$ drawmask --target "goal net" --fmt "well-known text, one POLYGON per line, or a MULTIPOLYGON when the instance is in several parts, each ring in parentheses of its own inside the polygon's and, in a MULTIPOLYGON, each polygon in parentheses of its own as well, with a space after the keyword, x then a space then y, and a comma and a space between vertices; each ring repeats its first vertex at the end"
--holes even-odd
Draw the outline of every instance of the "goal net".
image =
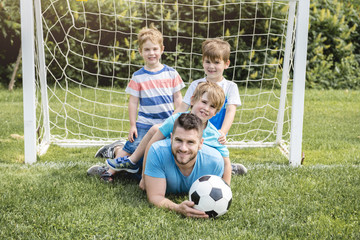
MULTIPOLYGON (((202 65, 201 44, 205 39, 219 37, 229 42, 231 46, 230 66, 224 73, 226 78, 237 83, 242 104, 238 107, 234 121, 227 138, 229 147, 266 147, 280 146, 288 156, 292 132, 294 114, 298 109, 294 109, 295 81, 295 72, 305 75, 303 66, 296 69, 296 64, 304 64, 304 60, 294 61, 297 41, 304 41, 301 51, 306 51, 306 40, 296 32, 300 23, 309 19, 300 20, 301 10, 301 2, 294 0, 87 0, 34 0, 34 39, 36 136, 37 154, 45 153, 50 143, 66 146, 98 146, 120 139, 126 141, 129 129, 128 106, 128 96, 124 91, 133 73, 144 65, 138 52, 137 35, 141 28, 152 24, 163 33, 165 49, 162 62, 176 69, 179 73, 187 86, 194 80, 204 77, 202 65)), ((303 86, 300 83, 299 113, 302 118, 303 86)), ((302 131, 302 120, 301 125, 297 130, 302 131)))

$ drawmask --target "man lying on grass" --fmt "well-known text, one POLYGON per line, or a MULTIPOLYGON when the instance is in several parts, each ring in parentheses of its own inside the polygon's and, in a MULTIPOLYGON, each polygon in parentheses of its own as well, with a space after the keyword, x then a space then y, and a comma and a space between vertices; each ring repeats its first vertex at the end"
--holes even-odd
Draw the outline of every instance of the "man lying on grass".
POLYGON ((201 119, 195 115, 190 113, 184 113, 175 120, 172 134, 170 139, 165 139, 154 143, 149 150, 147 158, 144 176, 147 196, 149 201, 156 206, 169 209, 189 217, 204 218, 209 218, 205 212, 193 209, 194 203, 186 200, 179 204, 177 204, 165 197, 165 194, 170 193, 176 194, 188 192, 193 182, 200 177, 204 175, 212 175, 223 176, 224 170, 224 161, 219 151, 203 144, 203 124, 201 119))

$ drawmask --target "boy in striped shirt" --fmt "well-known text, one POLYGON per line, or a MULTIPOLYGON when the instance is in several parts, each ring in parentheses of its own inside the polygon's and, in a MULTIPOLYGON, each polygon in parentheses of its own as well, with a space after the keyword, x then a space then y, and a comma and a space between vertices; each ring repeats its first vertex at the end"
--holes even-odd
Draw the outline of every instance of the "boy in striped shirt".
MULTIPOLYGON (((129 156, 134 152, 142 139, 152 126, 161 123, 170 116, 173 112, 182 102, 182 96, 180 90, 185 86, 180 76, 176 70, 160 62, 164 49, 162 33, 152 26, 150 28, 146 28, 141 29, 138 36, 139 52, 145 63, 143 67, 134 73, 125 91, 130 94, 128 108, 129 114, 130 128, 128 136, 128 140, 123 147, 115 147, 112 152, 108 152, 108 146, 101 147, 95 155, 95 157, 115 158, 129 156)), ((111 168, 109 170, 110 175, 116 173, 111 168)), ((114 145, 119 144, 116 141, 114 145)))

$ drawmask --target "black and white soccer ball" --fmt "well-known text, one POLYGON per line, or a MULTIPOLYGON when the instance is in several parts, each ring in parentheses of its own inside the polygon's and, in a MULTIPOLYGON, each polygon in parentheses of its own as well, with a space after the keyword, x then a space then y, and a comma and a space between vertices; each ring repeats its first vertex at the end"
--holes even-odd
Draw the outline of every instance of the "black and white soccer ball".
POLYGON ((217 217, 222 215, 226 213, 230 207, 232 200, 232 192, 230 187, 221 177, 213 175, 204 175, 196 180, 192 185, 189 191, 189 199, 195 203, 194 208, 205 212, 210 217, 217 217))

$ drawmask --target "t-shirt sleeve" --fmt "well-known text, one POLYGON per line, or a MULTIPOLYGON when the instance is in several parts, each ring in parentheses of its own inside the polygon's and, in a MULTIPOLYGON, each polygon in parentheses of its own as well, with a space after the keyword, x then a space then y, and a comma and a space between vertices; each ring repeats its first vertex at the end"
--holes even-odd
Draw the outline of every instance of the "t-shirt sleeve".
POLYGON ((185 87, 185 85, 181 77, 177 71, 175 71, 175 78, 173 80, 173 93, 175 93, 179 91, 183 88, 185 87))
POLYGON ((172 133, 175 120, 178 118, 181 113, 177 113, 167 118, 159 128, 160 132, 164 135, 165 138, 169 138, 171 133, 172 133))
POLYGON ((214 171, 215 175, 222 176, 223 176, 224 172, 224 163, 218 162, 216 166, 214 167, 214 171))
POLYGON ((215 149, 211 147, 207 146, 203 146, 202 151, 201 149, 201 154, 203 162, 206 165, 201 167, 203 170, 207 171, 212 174, 219 176, 222 176, 224 172, 224 166, 225 164, 223 159, 219 152, 215 149))
POLYGON ((226 146, 219 143, 217 145, 216 143, 212 145, 208 145, 212 147, 213 147, 220 152, 221 156, 224 157, 229 157, 229 151, 227 147, 226 146))
POLYGON ((164 169, 163 168, 161 161, 160 151, 156 151, 153 145, 149 149, 146 162, 145 170, 144 174, 152 177, 159 178, 166 178, 164 169))
POLYGON ((131 80, 130 80, 128 85, 125 90, 125 92, 131 95, 136 97, 140 97, 140 93, 141 89, 140 84, 134 80, 134 75, 133 75, 131 80))
POLYGON ((208 125, 204 130, 203 132, 204 144, 211 147, 217 149, 215 150, 219 151, 222 157, 229 157, 229 151, 226 145, 220 144, 218 141, 220 134, 216 128, 210 123, 208 123, 208 125))
POLYGON ((231 84, 229 88, 228 89, 228 93, 226 97, 227 97, 227 105, 231 104, 233 105, 240 106, 241 104, 241 102, 238 87, 236 83, 231 82, 231 84))
POLYGON ((183 99, 183 102, 189 105, 191 105, 191 97, 192 97, 195 90, 199 82, 197 81, 193 81, 195 82, 192 82, 187 90, 185 95, 183 99))
MULTIPOLYGON (((216 164, 214 164, 213 168, 214 174, 219 176, 223 176, 224 172, 224 167, 225 163, 223 159, 220 159, 222 160, 216 162, 216 164)), ((213 154, 213 156, 217 156, 218 158, 222 157, 217 155, 220 155, 217 153, 218 154, 213 154)))

